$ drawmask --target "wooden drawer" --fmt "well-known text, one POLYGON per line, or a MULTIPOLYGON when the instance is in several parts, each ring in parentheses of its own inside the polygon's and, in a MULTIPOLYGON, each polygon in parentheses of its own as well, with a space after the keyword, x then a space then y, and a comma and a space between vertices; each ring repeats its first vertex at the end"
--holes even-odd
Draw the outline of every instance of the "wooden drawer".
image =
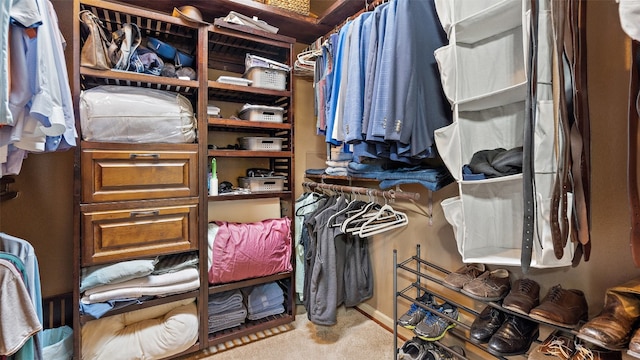
POLYGON ((138 203, 138 208, 122 202, 118 209, 110 208, 99 210, 100 206, 90 207, 99 209, 86 210, 86 208, 81 211, 82 227, 82 265, 89 265, 148 256, 155 256, 164 254, 197 249, 198 245, 198 209, 197 198, 187 203, 159 206, 153 206, 153 202, 138 203))
POLYGON ((81 157, 82 181, 82 199, 83 203, 185 197, 193 197, 198 195, 198 160, 197 147, 191 146, 189 150, 127 150, 83 149, 81 157))

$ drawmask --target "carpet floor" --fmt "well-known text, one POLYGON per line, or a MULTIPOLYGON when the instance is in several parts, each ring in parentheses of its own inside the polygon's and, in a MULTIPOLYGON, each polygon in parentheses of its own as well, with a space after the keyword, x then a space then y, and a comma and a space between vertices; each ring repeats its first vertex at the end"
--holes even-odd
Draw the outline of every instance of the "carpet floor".
POLYGON ((342 307, 338 308, 337 324, 333 326, 322 326, 316 325, 309 321, 303 307, 298 305, 296 319, 293 323, 266 331, 225 344, 210 348, 205 351, 186 358, 183 360, 234 360, 241 359, 284 360, 293 359, 316 360, 352 359, 385 360, 394 358, 393 339, 393 333, 384 328, 355 309, 342 307))

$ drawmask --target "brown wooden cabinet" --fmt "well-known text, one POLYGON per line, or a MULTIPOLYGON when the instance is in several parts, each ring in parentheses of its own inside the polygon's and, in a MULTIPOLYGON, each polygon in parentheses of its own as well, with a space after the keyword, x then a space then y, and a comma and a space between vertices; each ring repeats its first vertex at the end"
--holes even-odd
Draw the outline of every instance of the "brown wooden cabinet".
MULTIPOLYGON (((197 79, 187 80, 122 71, 92 69, 80 66, 80 53, 84 40, 79 21, 74 24, 73 53, 73 92, 75 105, 79 108, 81 92, 101 85, 115 85, 163 90, 179 94, 191 101, 197 121, 197 134, 195 143, 117 143, 80 140, 75 155, 74 213, 76 225, 74 247, 74 283, 79 285, 84 268, 89 266, 107 264, 133 259, 154 258, 161 255, 196 251, 199 257, 200 289, 144 301, 131 306, 110 311, 104 317, 178 300, 195 297, 198 305, 199 327, 198 341, 185 352, 191 352, 293 321, 295 316, 294 288, 294 271, 212 286, 208 284, 207 230, 210 207, 223 206, 229 201, 274 198, 283 204, 282 216, 292 216, 294 190, 293 111, 293 83, 291 73, 287 74, 285 88, 280 90, 234 85, 216 81, 216 71, 228 75, 243 76, 247 52, 293 66, 294 39, 286 36, 258 32, 220 22, 210 25, 188 23, 167 13, 124 2, 97 0, 74 0, 74 20, 82 10, 89 10, 102 20, 107 31, 112 33, 127 22, 134 23, 140 28, 144 41, 149 35, 158 38, 194 55, 197 79), (209 334, 207 301, 210 294, 243 288, 274 281, 290 282, 284 314, 246 323, 241 326, 209 334), (231 179, 236 185, 240 172, 253 167, 270 168, 287 178, 281 191, 208 196, 207 177, 212 156, 218 159, 218 177, 231 179), (283 107, 283 122, 238 120, 233 112, 222 118, 207 116, 208 102, 223 102, 238 107, 246 103, 283 107), (281 139, 283 149, 262 151, 220 148, 218 142, 236 142, 240 136, 266 136, 281 139)), ((76 358, 81 358, 82 350, 81 327, 91 318, 74 310, 74 345, 76 358)), ((79 309, 81 294, 78 285, 74 290, 74 308, 79 309)), ((82 136, 81 120, 77 118, 76 125, 82 136)))
POLYGON ((81 156, 82 188, 82 203, 186 197, 198 197, 199 184, 198 169, 198 148, 195 144, 174 145, 162 147, 157 145, 151 146, 113 145, 108 148, 101 144, 84 145, 81 156))
MULTIPOLYGON (((275 191, 254 192, 249 194, 208 196, 211 206, 225 206, 228 201, 264 198, 278 198, 284 205, 282 215, 293 219, 292 209, 294 200, 294 160, 293 137, 294 122, 293 109, 293 78, 291 72, 287 73, 284 87, 276 90, 267 87, 235 85, 216 81, 219 75, 241 77, 246 70, 245 61, 248 54, 265 58, 292 66, 294 61, 293 50, 295 39, 285 36, 255 31, 217 20, 209 27, 208 42, 209 73, 213 74, 207 84, 207 101, 222 106, 221 117, 207 117, 209 148, 206 156, 216 158, 218 178, 240 186, 239 177, 246 176, 248 168, 267 168, 285 177, 283 188, 275 191), (244 104, 252 104, 260 106, 279 107, 283 109, 282 121, 257 121, 241 120, 236 117, 244 104), (253 137, 266 137, 280 141, 282 145, 281 149, 239 149, 235 146, 231 149, 224 149, 220 146, 244 136, 253 137)), ((294 271, 224 284, 209 286, 208 293, 213 294, 281 280, 289 284, 284 313, 254 321, 247 320, 244 324, 238 327, 208 334, 209 346, 291 322, 295 319, 294 282, 294 271)), ((293 223, 290 230, 293 238, 293 223)))
MULTIPOLYGON (((140 29, 144 46, 148 37, 152 36, 174 45, 181 50, 192 54, 197 59, 193 66, 198 78, 188 80, 124 71, 98 70, 80 66, 80 53, 84 40, 79 21, 74 24, 73 77, 73 92, 76 109, 80 108, 81 92, 102 85, 114 85, 161 90, 181 95, 191 103, 196 119, 196 141, 192 143, 163 143, 161 133, 157 142, 124 143, 84 141, 79 110, 76 125, 82 140, 76 148, 75 165, 75 205, 76 227, 74 284, 80 284, 81 275, 87 266, 110 264, 132 259, 152 259, 165 254, 198 253, 201 285, 199 289, 150 299, 106 313, 104 317, 184 299, 195 298, 197 305, 199 332, 198 340, 186 352, 196 351, 207 346, 206 335, 201 329, 206 322, 206 298, 207 278, 205 270, 207 261, 205 236, 206 222, 206 144, 199 131, 206 128, 206 104, 206 96, 200 89, 206 85, 206 53, 204 49, 207 27, 187 23, 171 15, 117 2, 98 0, 74 0, 74 19, 78 19, 78 13, 83 10, 91 11, 102 21, 107 32, 117 31, 125 23, 134 23, 140 29)), ((77 310, 74 314, 74 349, 76 358, 82 358, 82 325, 93 319, 77 310)), ((74 308, 79 309, 81 294, 77 286, 74 290, 74 308)))
POLYGON ((177 204, 163 204, 169 201, 140 203, 132 202, 117 204, 116 210, 103 206, 84 206, 81 212, 82 242, 82 265, 84 266, 110 262, 128 260, 144 257, 155 256, 184 251, 198 250, 198 198, 186 201, 173 201, 177 204))

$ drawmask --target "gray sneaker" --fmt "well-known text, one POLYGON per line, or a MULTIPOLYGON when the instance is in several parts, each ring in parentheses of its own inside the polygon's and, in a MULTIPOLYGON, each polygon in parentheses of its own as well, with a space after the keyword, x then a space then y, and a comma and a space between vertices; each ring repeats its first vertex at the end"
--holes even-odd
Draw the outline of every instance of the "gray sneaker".
MULTIPOLYGON (((456 326, 456 323, 430 312, 425 315, 423 320, 414 328, 414 333, 420 338, 427 341, 433 341, 438 340, 444 337, 446 331, 456 326)), ((436 311, 447 316, 452 319, 459 320, 459 310, 453 305, 446 302, 438 307, 436 311)))
MULTIPOLYGON (((398 319, 398 324, 403 327, 409 329, 414 329, 424 318, 428 311, 414 303, 412 303, 409 310, 398 319)), ((418 301, 428 308, 432 308, 434 305, 434 295, 425 292, 422 296, 415 300, 418 301)))
POLYGON ((404 344, 398 351, 397 360, 423 360, 432 346, 428 343, 416 337, 407 341, 404 344))

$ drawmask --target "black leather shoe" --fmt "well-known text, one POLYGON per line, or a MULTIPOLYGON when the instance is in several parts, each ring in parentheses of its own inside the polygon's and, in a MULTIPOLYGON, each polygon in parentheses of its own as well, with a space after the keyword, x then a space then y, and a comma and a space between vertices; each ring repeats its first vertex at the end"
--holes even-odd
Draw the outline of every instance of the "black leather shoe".
POLYGON ((538 323, 513 315, 507 315, 507 319, 491 338, 488 343, 488 351, 495 356, 509 356, 523 354, 527 352, 533 342, 538 336, 538 323))
POLYGON ((481 343, 487 343, 489 340, 501 326, 507 318, 505 313, 491 306, 487 306, 475 319, 470 328, 470 340, 481 343))

